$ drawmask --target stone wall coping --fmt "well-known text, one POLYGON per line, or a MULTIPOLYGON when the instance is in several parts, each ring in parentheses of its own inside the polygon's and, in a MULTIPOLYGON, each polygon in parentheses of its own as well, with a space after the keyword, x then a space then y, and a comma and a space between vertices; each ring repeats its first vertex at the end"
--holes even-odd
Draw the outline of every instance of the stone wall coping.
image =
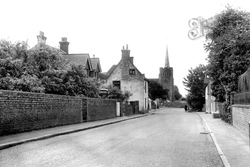
POLYGON ((80 97, 84 99, 88 99, 92 100, 91 99, 96 100, 100 99, 98 100, 111 101, 118 101, 115 99, 109 99, 97 98, 85 97, 80 97))
POLYGON ((27 94, 36 95, 51 96, 67 97, 74 98, 82 98, 84 97, 76 96, 70 96, 66 95, 54 94, 43 93, 33 92, 17 91, 10 90, 6 90, 0 89, 0 94, 4 93, 2 92, 11 93, 18 93, 27 94))
POLYGON ((45 95, 49 96, 50 95, 55 96, 72 98, 85 99, 91 99, 98 100, 98 99, 106 101, 108 100, 109 101, 118 101, 114 99, 110 99, 96 98, 87 97, 77 96, 62 95, 56 94, 50 94, 44 93, 30 92, 20 91, 6 90, 0 89, 0 94, 4 93, 2 92, 16 93, 31 94, 35 95, 36 94, 42 95, 47 96, 45 95))
POLYGON ((245 108, 249 108, 250 110, 250 105, 242 104, 235 104, 231 106, 234 107, 245 108))

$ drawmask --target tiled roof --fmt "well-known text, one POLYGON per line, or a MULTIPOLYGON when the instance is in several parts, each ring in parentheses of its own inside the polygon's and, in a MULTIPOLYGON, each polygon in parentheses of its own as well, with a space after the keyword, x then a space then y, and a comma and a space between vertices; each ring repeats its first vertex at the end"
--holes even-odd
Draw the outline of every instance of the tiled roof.
MULTIPOLYGON (((107 78, 111 75, 116 68, 118 66, 119 66, 119 64, 120 64, 124 61, 128 61, 127 60, 121 59, 119 63, 118 62, 118 65, 113 65, 108 71, 106 74, 107 78)), ((141 75, 143 75, 144 79, 146 79, 145 75, 140 72, 137 68, 131 61, 129 58, 128 62, 129 61, 139 73, 141 75)))
POLYGON ((82 65, 86 67, 90 70, 92 70, 92 66, 90 60, 89 54, 65 54, 61 56, 64 56, 62 57, 71 62, 72 62, 77 65, 82 65))
POLYGON ((99 78, 102 80, 106 80, 108 77, 107 73, 99 73, 99 78))
POLYGON ((117 65, 113 65, 108 71, 106 74, 108 76, 113 72, 117 65))

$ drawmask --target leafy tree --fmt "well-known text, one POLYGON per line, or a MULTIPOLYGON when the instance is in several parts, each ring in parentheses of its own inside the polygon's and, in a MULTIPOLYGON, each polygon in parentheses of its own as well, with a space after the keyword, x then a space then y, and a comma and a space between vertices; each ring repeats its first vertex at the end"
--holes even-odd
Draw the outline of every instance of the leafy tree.
POLYGON ((0 89, 13 90, 25 91, 32 92, 40 92, 56 94, 76 96, 77 95, 91 97, 98 97, 99 92, 98 88, 99 84, 97 80, 87 77, 82 66, 78 66, 69 64, 62 58, 60 50, 49 46, 44 44, 40 44, 40 45, 28 50, 28 45, 24 42, 20 42, 13 44, 9 41, 4 40, 0 40, 0 89))
POLYGON ((148 89, 149 93, 149 98, 153 100, 157 99, 158 98, 166 100, 168 97, 168 91, 170 91, 162 88, 162 87, 158 82, 154 81, 149 81, 149 85, 148 89))
POLYGON ((187 71, 189 72, 186 78, 185 77, 183 83, 186 88, 186 89, 188 92, 187 98, 187 102, 192 109, 195 110, 202 110, 203 106, 203 105, 205 102, 205 89, 206 85, 204 82, 206 70, 207 69, 206 66, 202 65, 200 65, 195 68, 187 71))
POLYGON ((27 74, 25 70, 25 64, 27 61, 28 53, 28 49, 27 51, 28 46, 27 43, 23 42, 18 42, 14 44, 13 45, 10 41, 4 40, 0 40, 0 89, 13 90, 17 90, 33 92, 43 92, 43 88, 41 85, 41 83, 38 78, 34 75, 27 74))
POLYGON ((14 82, 15 88, 15 90, 17 90, 29 92, 44 92, 44 88, 45 89, 41 82, 37 77, 38 76, 27 74, 28 73, 24 73, 18 80, 17 78, 15 84, 14 82))
POLYGON ((179 100, 182 96, 179 92, 179 90, 177 86, 175 84, 174 87, 174 95, 176 100, 179 100))
POLYGON ((188 99, 185 97, 181 97, 180 100, 182 101, 186 101, 188 99))
POLYGON ((216 15, 214 21, 208 25, 208 31, 206 35, 207 42, 204 46, 208 53, 208 70, 207 74, 209 75, 213 82, 212 87, 212 92, 213 96, 215 96, 217 101, 224 102, 225 100, 228 102, 230 101, 229 96, 231 92, 237 91, 238 83, 238 77, 247 70, 250 64, 250 13, 239 10, 233 9, 231 7, 227 7, 227 9, 216 15))
POLYGON ((0 40, 0 78, 7 77, 8 74, 11 77, 15 77, 19 78, 22 75, 23 71, 23 62, 26 60, 27 56, 27 44, 24 42, 17 42, 16 44, 12 44, 10 41, 4 40, 0 40))
POLYGON ((121 102, 124 101, 128 100, 131 95, 132 97, 132 93, 128 91, 124 91, 124 92, 118 88, 116 87, 111 86, 113 85, 102 85, 102 87, 108 90, 108 94, 106 98, 113 99, 115 99, 121 102))
POLYGON ((60 50, 49 46, 45 44, 38 44, 40 45, 33 48, 28 51, 28 55, 27 60, 25 64, 27 73, 31 73, 41 78, 45 75, 50 71, 57 70, 65 70, 69 69, 70 66, 66 60, 61 56, 62 54, 60 50))
POLYGON ((84 71, 84 67, 82 66, 78 66, 72 65, 71 68, 66 74, 63 79, 63 80, 67 94, 72 95, 81 95, 89 97, 99 97, 99 89, 98 89, 100 85, 98 81, 97 80, 93 78, 89 78, 84 71))

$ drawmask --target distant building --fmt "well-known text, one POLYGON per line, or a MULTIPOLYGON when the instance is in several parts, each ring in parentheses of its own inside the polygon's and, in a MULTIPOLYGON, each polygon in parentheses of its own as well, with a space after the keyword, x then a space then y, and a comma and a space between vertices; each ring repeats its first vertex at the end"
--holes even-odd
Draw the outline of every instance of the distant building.
POLYGON ((103 74, 101 78, 106 81, 106 84, 111 85, 118 88, 124 92, 128 91, 133 94, 132 95, 129 99, 129 101, 139 101, 139 110, 147 110, 149 105, 148 102, 149 102, 148 95, 148 82, 144 74, 141 73, 136 67, 133 62, 133 57, 130 57, 130 51, 127 45, 126 50, 123 46, 122 52, 122 56, 120 61, 117 65, 113 65, 107 73, 103 74))
POLYGON ((151 81, 155 81, 161 84, 163 88, 164 89, 170 90, 168 92, 168 96, 170 101, 174 101, 175 100, 174 91, 174 85, 173 68, 171 67, 170 66, 168 51, 168 47, 166 50, 165 65, 165 67, 161 67, 160 70, 158 80, 157 78, 151 79, 148 80, 151 81))

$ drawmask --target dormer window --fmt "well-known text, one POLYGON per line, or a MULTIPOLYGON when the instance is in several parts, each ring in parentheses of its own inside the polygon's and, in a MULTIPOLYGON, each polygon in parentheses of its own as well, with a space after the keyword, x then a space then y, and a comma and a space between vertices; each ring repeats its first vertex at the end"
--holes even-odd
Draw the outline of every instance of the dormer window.
POLYGON ((129 75, 135 75, 135 69, 129 69, 129 75))

